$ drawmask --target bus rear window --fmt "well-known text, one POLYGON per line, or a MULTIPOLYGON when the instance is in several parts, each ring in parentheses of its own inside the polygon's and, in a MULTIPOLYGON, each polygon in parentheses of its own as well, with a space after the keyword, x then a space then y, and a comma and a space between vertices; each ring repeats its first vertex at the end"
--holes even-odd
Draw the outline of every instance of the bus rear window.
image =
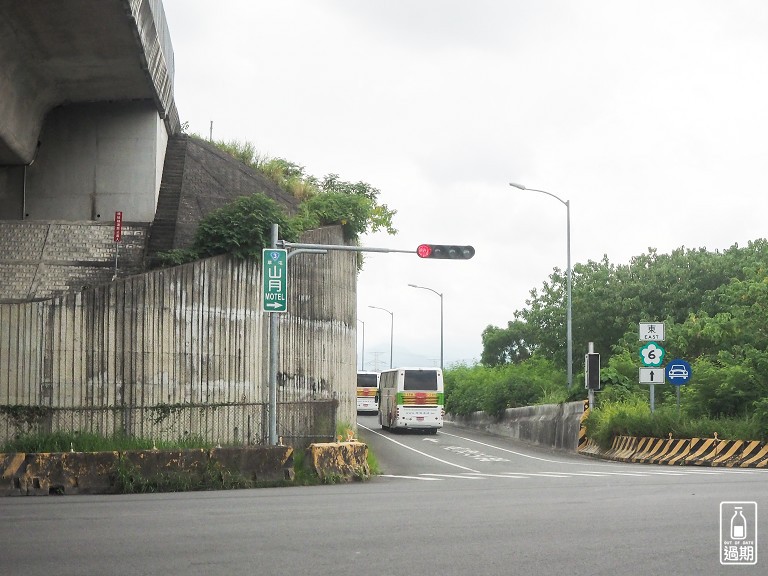
POLYGON ((377 374, 357 374, 357 386, 364 388, 377 388, 377 374))
POLYGON ((437 371, 433 370, 405 370, 403 384, 403 391, 410 391, 433 390, 438 390, 437 381, 437 371))

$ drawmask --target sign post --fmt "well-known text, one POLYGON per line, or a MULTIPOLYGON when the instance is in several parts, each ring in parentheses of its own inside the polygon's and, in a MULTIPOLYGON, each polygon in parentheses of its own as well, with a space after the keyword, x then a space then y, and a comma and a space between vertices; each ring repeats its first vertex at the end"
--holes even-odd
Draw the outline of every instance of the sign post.
MULTIPOLYGON (((269 313, 269 371, 268 426, 269 445, 278 445, 277 428, 277 369, 279 358, 279 315, 275 312, 287 312, 287 260, 297 254, 304 253, 323 254, 330 250, 337 251, 395 253, 417 253, 417 250, 410 250, 369 247, 296 243, 279 240, 279 229, 277 224, 271 224, 271 248, 264 249, 262 253, 262 311, 269 313), (286 252, 288 248, 292 249, 290 253, 286 252)), ((461 256, 453 256, 457 259, 470 259, 474 254, 474 248, 470 246, 462 246, 461 256)))
POLYGON ((641 348, 639 352, 641 360, 644 366, 652 368, 640 368, 639 377, 639 383, 646 383, 650 385, 650 409, 653 414, 655 407, 655 383, 664 383, 664 371, 661 366, 664 357, 665 351, 661 346, 655 343, 664 340, 664 322, 639 322, 639 341, 645 343, 641 348))
POLYGON ((113 281, 117 278, 118 272, 118 257, 119 245, 122 240, 122 233, 123 211, 115 211, 114 230, 113 239, 115 246, 115 269, 113 277, 113 281))
POLYGON ((667 364, 665 371, 666 376, 670 383, 676 387, 676 395, 678 415, 680 411, 680 387, 689 381, 692 373, 691 365, 686 361, 682 359, 674 359, 667 364))

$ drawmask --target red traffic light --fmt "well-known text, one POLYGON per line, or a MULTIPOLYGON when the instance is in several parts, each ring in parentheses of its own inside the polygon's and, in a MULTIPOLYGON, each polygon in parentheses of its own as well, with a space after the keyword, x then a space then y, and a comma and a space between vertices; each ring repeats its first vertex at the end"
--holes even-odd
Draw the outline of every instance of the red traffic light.
POLYGON ((422 244, 417 247, 417 255, 421 258, 444 259, 469 259, 473 257, 475 253, 473 246, 444 245, 422 244))

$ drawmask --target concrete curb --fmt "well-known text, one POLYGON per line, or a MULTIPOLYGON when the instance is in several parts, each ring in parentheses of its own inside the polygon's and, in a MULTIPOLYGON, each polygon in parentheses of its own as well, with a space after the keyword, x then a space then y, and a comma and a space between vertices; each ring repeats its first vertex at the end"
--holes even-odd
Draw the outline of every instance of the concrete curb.
POLYGON ((324 481, 339 479, 350 481, 354 479, 366 479, 370 477, 370 470, 367 462, 368 448, 366 444, 356 441, 325 443, 314 443, 309 446, 306 451, 307 460, 312 470, 324 481))
POLYGON ((116 492, 116 477, 119 463, 125 463, 133 471, 145 478, 174 475, 183 475, 194 479, 212 471, 227 471, 238 474, 252 481, 267 481, 290 480, 294 479, 293 458, 293 448, 286 446, 198 449, 168 451, 150 450, 112 452, 26 453, 0 454, 0 496, 22 495, 77 494, 103 494, 116 492))

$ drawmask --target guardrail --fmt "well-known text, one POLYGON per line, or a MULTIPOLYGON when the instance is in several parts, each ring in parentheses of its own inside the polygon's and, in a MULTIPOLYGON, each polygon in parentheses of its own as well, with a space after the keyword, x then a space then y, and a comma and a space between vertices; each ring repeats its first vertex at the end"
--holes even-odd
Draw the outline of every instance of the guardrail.
POLYGON ((670 437, 666 439, 645 437, 615 436, 610 449, 603 449, 587 438, 579 446, 579 453, 605 459, 627 462, 674 465, 687 465, 744 468, 768 468, 768 443, 757 441, 729 440, 719 439, 716 433, 712 438, 677 439, 670 437))

